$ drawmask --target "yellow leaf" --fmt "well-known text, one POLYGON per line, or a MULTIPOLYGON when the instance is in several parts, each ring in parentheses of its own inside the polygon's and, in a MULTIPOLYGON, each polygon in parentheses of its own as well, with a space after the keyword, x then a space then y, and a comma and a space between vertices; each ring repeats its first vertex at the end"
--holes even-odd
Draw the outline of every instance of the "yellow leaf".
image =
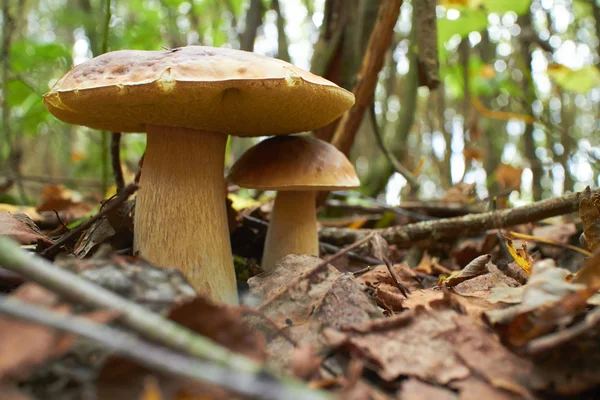
POLYGON ((350 229, 359 229, 364 226, 365 223, 368 222, 369 218, 367 217, 361 217, 352 223, 347 227, 350 229))
POLYGON ((232 207, 235 211, 239 211, 250 208, 259 207, 262 203, 259 201, 253 199, 240 196, 234 193, 228 193, 228 197, 232 202, 232 207))
POLYGON ((71 154, 71 163, 75 163, 82 160, 86 159, 88 156, 88 154, 84 152, 78 151, 73 151, 71 154))
POLYGON ((525 271, 527 275, 531 274, 532 261, 530 256, 527 253, 527 247, 525 242, 520 249, 516 249, 511 239, 505 237, 507 247, 509 252, 517 264, 525 271))
POLYGON ((144 392, 139 400, 163 400, 158 384, 154 378, 150 377, 144 381, 144 392))
POLYGON ((480 77, 484 79, 490 79, 496 76, 496 71, 495 69, 492 65, 488 64, 484 64, 481 69, 479 73, 480 77))

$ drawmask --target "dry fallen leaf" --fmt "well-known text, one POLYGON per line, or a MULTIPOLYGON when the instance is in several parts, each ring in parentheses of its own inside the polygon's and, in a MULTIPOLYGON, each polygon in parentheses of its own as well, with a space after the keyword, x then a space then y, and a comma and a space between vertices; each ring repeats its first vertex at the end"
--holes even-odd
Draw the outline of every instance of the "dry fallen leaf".
POLYGON ((446 386, 473 377, 484 377, 495 390, 508 391, 516 398, 532 398, 527 382, 534 364, 516 356, 498 342, 496 336, 483 326, 475 323, 473 319, 454 310, 445 299, 437 304, 433 309, 427 310, 423 307, 419 307, 414 311, 408 311, 391 318, 375 320, 366 323, 340 327, 339 330, 326 329, 324 333, 332 345, 340 351, 349 350, 354 356, 364 359, 367 366, 385 380, 390 382, 402 377, 414 378, 432 384, 446 386))
MULTIPOLYGON (((0 377, 23 378, 37 365, 61 355, 69 349, 74 343, 74 335, 63 334, 42 325, 2 316, 0 320, 0 377)), ((17 289, 12 296, 20 300, 47 307, 59 312, 69 312, 70 306, 58 304, 58 296, 34 284, 26 284, 17 289)))
POLYGON ((7 236, 17 241, 21 244, 32 244, 40 241, 51 245, 53 241, 42 233, 39 229, 37 229, 33 223, 29 224, 25 221, 30 218, 22 214, 13 215, 9 213, 0 213, 0 236, 7 236))
POLYGON ((261 362, 265 359, 265 339, 260 333, 250 329, 244 321, 242 316, 244 311, 242 308, 217 304, 202 295, 174 308, 169 315, 170 319, 200 334, 210 338, 219 344, 233 351, 254 359, 261 362))
POLYGON ((447 204, 454 203, 454 204, 469 205, 476 199, 475 184, 469 184, 461 182, 456 184, 449 188, 441 199, 440 202, 447 204))
POLYGON ((494 173, 496 180, 501 188, 507 190, 520 190, 521 186, 521 177, 523 172, 523 168, 517 168, 510 165, 504 164, 500 164, 496 169, 494 173))
MULTIPOLYGON (((46 326, 8 317, 2 316, 0 320, 0 378, 20 379, 27 376, 33 368, 47 361, 61 356, 71 348, 75 341, 75 335, 62 333, 46 326)), ((69 313, 71 308, 65 304, 60 304, 58 296, 35 284, 29 283, 20 287, 10 296, 23 301, 45 307, 58 312, 69 313)), ((97 322, 107 322, 119 316, 115 311, 104 311, 100 310, 92 313, 81 315, 97 322)))
POLYGON ((496 289, 493 297, 495 301, 502 301, 505 297, 509 302, 514 301, 515 293, 521 293, 521 303, 507 308, 487 311, 485 315, 487 322, 497 330, 505 343, 517 347, 522 346, 531 340, 551 332, 558 327, 565 326, 572 322, 575 317, 585 309, 588 299, 596 292, 588 289, 585 285, 570 283, 564 280, 570 274, 567 270, 556 268, 552 260, 548 259, 535 264, 528 284, 522 287, 500 290, 496 289))
POLYGON ((304 255, 288 255, 277 263, 273 271, 255 276, 249 280, 250 290, 256 297, 269 299, 258 308, 264 318, 251 313, 246 317, 251 323, 253 328, 263 332, 267 338, 268 360, 276 370, 291 371, 290 355, 295 346, 309 343, 313 345, 317 355, 321 355, 326 346, 321 333, 325 327, 368 321, 383 315, 374 303, 363 292, 360 285, 350 273, 343 274, 328 264, 318 268, 322 263, 322 259, 304 255))
POLYGON ((41 202, 36 208, 37 212, 52 211, 62 212, 62 214, 66 220, 74 220, 83 217, 93 209, 93 206, 84 202, 80 194, 72 190, 67 189, 62 185, 45 185, 43 190, 41 202))
POLYGON ((600 289, 600 251, 597 251, 592 257, 587 260, 584 265, 575 275, 571 281, 574 283, 578 283, 586 285, 588 288, 597 290, 600 289))

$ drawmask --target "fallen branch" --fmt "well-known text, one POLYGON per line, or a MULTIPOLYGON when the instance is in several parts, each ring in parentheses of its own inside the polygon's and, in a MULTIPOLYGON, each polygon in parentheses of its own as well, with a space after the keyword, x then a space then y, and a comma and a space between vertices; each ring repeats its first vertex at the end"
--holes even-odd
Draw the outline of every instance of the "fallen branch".
MULTIPOLYGON (((420 240, 431 239, 440 239, 466 237, 482 233, 489 229, 499 229, 526 223, 536 222, 544 219, 577 211, 580 199, 580 193, 573 193, 564 196, 536 202, 525 206, 452 218, 440 219, 432 221, 424 221, 408 225, 374 230, 363 229, 355 230, 344 228, 323 228, 320 232, 320 241, 341 245, 354 242, 373 232, 379 234, 391 244, 402 245, 408 245, 420 240)), ((600 193, 600 189, 595 189, 592 193, 600 193)))
POLYGON ((290 386, 282 383, 277 377, 269 375, 268 379, 263 373, 250 373, 243 371, 236 371, 217 364, 199 360, 174 352, 163 347, 145 342, 135 335, 116 328, 90 321, 85 318, 57 312, 44 307, 37 306, 6 296, 0 296, 0 312, 21 319, 45 325, 66 332, 73 333, 98 342, 108 349, 116 352, 154 370, 192 380, 200 380, 218 385, 244 395, 267 399, 328 399, 329 395, 299 386, 290 386))
POLYGON ((79 237, 81 233, 91 226, 103 216, 111 212, 124 203, 129 197, 132 194, 139 188, 136 182, 128 185, 114 198, 106 201, 100 211, 94 216, 84 223, 73 229, 64 235, 54 244, 43 251, 39 254, 44 257, 52 257, 59 253, 63 246, 79 237))
MULTIPOLYGON (((137 304, 127 300, 109 291, 56 266, 46 260, 22 251, 16 243, 5 237, 0 237, 0 266, 13 271, 68 299, 93 308, 118 311, 121 315, 119 321, 142 336, 166 346, 183 352, 194 357, 200 357, 236 371, 254 374, 265 374, 264 365, 239 354, 235 353, 207 338, 197 334, 187 328, 156 314, 137 304)), ((300 382, 290 378, 279 378, 281 382, 290 388, 294 387, 298 389, 306 387, 300 382)), ((324 395, 319 398, 329 398, 324 395)))

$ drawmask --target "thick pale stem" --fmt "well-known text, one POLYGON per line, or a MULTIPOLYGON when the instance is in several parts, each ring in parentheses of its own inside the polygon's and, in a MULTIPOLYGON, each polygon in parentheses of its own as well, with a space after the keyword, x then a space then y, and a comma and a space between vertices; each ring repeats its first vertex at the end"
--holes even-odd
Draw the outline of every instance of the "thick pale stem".
POLYGON ((277 261, 289 254, 303 254, 319 256, 316 211, 316 192, 306 191, 281 191, 277 194, 267 234, 262 262, 262 267, 266 272, 273 269, 277 261))
POLYGON ((153 126, 147 126, 148 135, 139 191, 136 204, 134 249, 154 264, 163 267, 176 267, 182 271, 192 286, 199 292, 205 294, 218 301, 230 304, 238 304, 236 284, 228 228, 225 202, 224 157, 227 135, 219 133, 201 132, 188 129, 153 126))

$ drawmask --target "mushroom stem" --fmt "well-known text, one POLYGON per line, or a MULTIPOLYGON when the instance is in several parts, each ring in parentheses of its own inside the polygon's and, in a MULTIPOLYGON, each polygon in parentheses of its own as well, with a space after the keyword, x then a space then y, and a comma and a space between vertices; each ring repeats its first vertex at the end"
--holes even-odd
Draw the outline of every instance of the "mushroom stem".
POLYGON ((230 243, 225 202, 224 159, 227 135, 221 133, 201 132, 190 129, 155 126, 147 126, 147 146, 136 205, 135 220, 134 250, 158 267, 175 267, 182 271, 192 286, 200 293, 207 295, 217 301, 229 304, 238 304, 237 290, 230 243))
POLYGON ((271 271, 277 261, 289 254, 303 254, 319 256, 316 210, 316 191, 279 191, 276 197, 266 238, 265 247, 262 260, 262 270, 271 271))

